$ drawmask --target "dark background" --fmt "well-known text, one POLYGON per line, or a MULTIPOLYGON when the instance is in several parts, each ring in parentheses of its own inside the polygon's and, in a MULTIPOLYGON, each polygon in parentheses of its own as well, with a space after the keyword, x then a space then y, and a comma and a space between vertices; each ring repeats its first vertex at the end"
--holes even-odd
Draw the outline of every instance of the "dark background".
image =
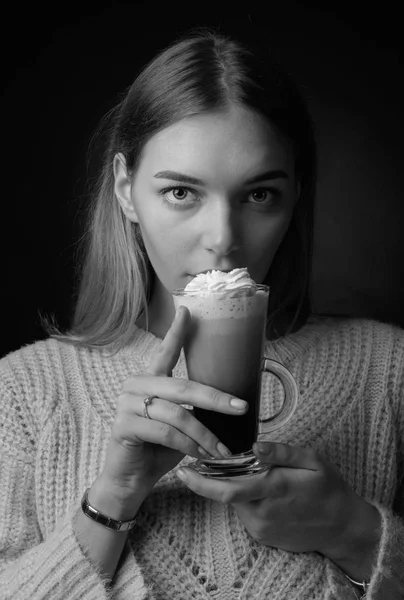
POLYGON ((2 23, 1 49, 4 87, 1 106, 2 130, 2 198, 1 207, 2 279, 1 294, 3 323, 0 356, 44 336, 37 313, 54 314, 62 328, 68 325, 75 285, 74 254, 81 231, 82 212, 89 194, 89 180, 96 173, 97 159, 87 169, 85 152, 101 117, 118 101, 120 93, 131 83, 139 67, 186 28, 193 26, 219 27, 222 32, 267 42, 288 72, 294 76, 306 98, 316 124, 319 159, 319 173, 313 287, 314 307, 322 313, 367 317, 392 322, 404 327, 404 242, 402 231, 404 216, 402 161, 403 126, 402 107, 404 103, 400 16, 392 1, 364 8, 354 3, 328 2, 326 8, 311 3, 282 2, 281 6, 271 2, 250 3, 234 8, 233 3, 130 3, 99 3, 95 5, 67 3, 52 9, 15 3, 2 23))

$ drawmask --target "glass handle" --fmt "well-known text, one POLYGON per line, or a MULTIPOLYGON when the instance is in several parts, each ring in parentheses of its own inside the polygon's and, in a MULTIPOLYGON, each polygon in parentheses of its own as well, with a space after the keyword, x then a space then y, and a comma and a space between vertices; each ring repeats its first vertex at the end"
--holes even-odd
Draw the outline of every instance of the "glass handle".
POLYGON ((259 419, 260 424, 265 424, 265 431, 260 431, 259 435, 270 433, 284 426, 292 417, 297 407, 299 395, 297 384, 293 376, 285 366, 277 361, 268 358, 264 358, 263 361, 262 371, 267 371, 275 375, 281 382, 284 388, 285 396, 283 404, 278 413, 266 419, 259 419))

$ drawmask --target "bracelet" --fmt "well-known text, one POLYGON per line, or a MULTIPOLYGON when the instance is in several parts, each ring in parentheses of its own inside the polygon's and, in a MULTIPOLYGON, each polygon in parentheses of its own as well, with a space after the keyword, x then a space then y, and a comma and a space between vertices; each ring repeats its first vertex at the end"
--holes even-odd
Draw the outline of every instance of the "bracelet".
POLYGON ((349 581, 356 586, 362 589, 365 594, 362 596, 361 597, 361 598, 365 598, 366 593, 368 590, 370 586, 370 584, 364 581, 362 582, 358 582, 354 580, 345 573, 344 574, 349 581))
POLYGON ((134 528, 136 521, 135 517, 129 520, 122 521, 111 518, 101 513, 96 509, 89 504, 88 499, 88 493, 90 488, 87 488, 85 491, 81 501, 81 507, 83 512, 87 517, 111 530, 116 531, 128 531, 134 528))

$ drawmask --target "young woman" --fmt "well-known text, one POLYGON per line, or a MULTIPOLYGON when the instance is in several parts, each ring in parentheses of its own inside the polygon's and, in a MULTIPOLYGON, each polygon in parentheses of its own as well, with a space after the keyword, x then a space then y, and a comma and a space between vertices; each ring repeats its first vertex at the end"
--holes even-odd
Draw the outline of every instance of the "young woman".
POLYGON ((374 321, 325 319, 311 314, 309 297, 315 182, 315 143, 310 119, 295 86, 264 56, 216 33, 198 32, 175 42, 144 68, 106 122, 108 141, 99 184, 89 216, 88 241, 72 329, 10 354, 0 362, 1 399, 0 578, 1 598, 126 599, 344 599, 360 597, 395 600, 404 597, 404 508, 402 483, 404 470, 404 335, 401 329, 374 321), (171 291, 185 286, 196 274, 206 270, 229 270, 245 266, 256 282, 270 285, 266 354, 286 365, 296 379, 300 393, 299 406, 291 422, 269 441, 253 445, 258 458, 273 468, 250 479, 222 481, 205 479, 186 466, 191 459, 203 455, 226 456, 228 449, 183 404, 239 416, 247 410, 244 400, 188 380, 182 348, 190 317, 186 308, 174 313, 171 291))

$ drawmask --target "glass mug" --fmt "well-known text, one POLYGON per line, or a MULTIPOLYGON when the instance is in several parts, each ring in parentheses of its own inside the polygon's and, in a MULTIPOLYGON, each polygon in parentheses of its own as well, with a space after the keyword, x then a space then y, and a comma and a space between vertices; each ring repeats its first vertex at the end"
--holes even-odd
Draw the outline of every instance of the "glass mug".
POLYGON ((198 294, 194 291, 176 290, 172 292, 175 308, 184 304, 191 312, 191 321, 184 343, 184 352, 189 379, 213 387, 247 401, 249 406, 248 411, 242 415, 229 415, 194 407, 193 414, 229 448, 232 454, 229 458, 216 458, 198 459, 190 465, 198 472, 207 477, 225 479, 232 477, 249 476, 268 469, 269 465, 260 463, 252 451, 252 446, 265 425, 265 435, 280 428, 289 421, 297 407, 298 389, 292 374, 280 363, 264 356, 266 324, 269 293, 269 287, 264 285, 240 287, 231 294, 216 291, 198 294), (279 412, 266 419, 260 419, 261 382, 262 374, 268 370, 279 379, 284 389, 284 400, 279 412))

